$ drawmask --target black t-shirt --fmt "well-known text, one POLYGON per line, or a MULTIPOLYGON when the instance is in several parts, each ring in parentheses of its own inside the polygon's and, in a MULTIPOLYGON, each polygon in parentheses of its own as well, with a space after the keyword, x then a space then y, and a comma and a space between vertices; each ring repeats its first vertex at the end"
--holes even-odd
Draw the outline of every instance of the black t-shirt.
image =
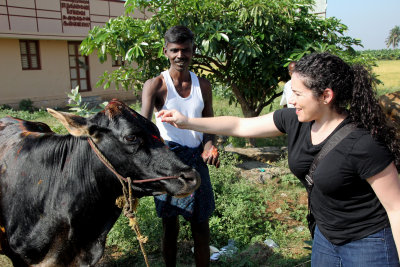
MULTIPOLYGON (((311 195, 311 208, 320 230, 328 240, 335 244, 342 244, 350 241, 357 240, 374 233, 389 225, 389 221, 386 212, 366 179, 377 174, 386 168, 393 160, 393 156, 384 144, 373 139, 367 130, 357 128, 332 149, 318 164, 313 176, 314 186, 311 195)), ((319 144, 313 145, 311 141, 311 127, 313 122, 300 123, 294 109, 282 109, 274 112, 274 121, 277 128, 288 135, 288 160, 290 169, 299 179, 303 181, 314 158, 326 142, 328 138, 319 144)), ((331 135, 348 122, 347 118, 337 127, 331 135)))

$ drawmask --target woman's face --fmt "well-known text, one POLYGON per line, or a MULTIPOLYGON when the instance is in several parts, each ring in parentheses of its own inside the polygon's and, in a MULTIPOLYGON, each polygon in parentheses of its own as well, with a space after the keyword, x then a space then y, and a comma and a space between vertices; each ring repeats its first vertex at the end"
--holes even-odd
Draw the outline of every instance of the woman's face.
POLYGON ((309 122, 314 120, 318 120, 321 115, 321 110, 322 100, 314 96, 311 90, 305 86, 300 75, 297 73, 293 73, 291 80, 291 84, 293 93, 290 98, 289 101, 290 104, 293 104, 296 109, 296 113, 300 122, 309 122))

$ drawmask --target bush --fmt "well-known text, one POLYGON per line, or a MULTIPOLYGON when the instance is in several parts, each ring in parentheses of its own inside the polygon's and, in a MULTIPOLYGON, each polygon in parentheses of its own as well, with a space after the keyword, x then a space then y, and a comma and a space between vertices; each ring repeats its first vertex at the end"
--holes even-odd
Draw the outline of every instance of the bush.
POLYGON ((76 114, 80 116, 87 117, 99 111, 105 107, 108 103, 109 102, 104 102, 99 105, 99 107, 94 107, 89 109, 88 105, 90 105, 88 103, 83 101, 81 95, 79 91, 79 86, 77 86, 73 89, 71 89, 71 93, 67 93, 68 99, 69 97, 67 106, 70 106, 69 110, 76 113, 76 114))
POLYGON ((266 216, 266 200, 268 197, 268 192, 261 187, 256 185, 245 179, 241 178, 234 167, 239 163, 237 156, 230 153, 221 152, 221 168, 210 167, 210 171, 215 197, 216 209, 210 220, 211 238, 211 243, 217 246, 221 247, 226 245, 229 239, 234 239, 238 247, 242 248, 247 245, 256 241, 261 241, 266 234, 266 230, 270 227, 269 222, 265 220, 266 216))
POLYGON ((0 109, 4 110, 8 109, 11 110, 12 108, 12 107, 6 104, 2 104, 4 105, 0 105, 0 109))
POLYGON ((34 105, 33 107, 33 102, 29 99, 24 99, 19 102, 19 110, 31 112, 34 112, 35 110, 34 105))

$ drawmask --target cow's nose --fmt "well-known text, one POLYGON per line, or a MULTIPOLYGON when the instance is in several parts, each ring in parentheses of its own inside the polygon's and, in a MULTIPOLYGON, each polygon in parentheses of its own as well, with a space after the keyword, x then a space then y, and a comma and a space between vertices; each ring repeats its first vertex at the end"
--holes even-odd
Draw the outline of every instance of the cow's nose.
POLYGON ((185 179, 183 180, 187 183, 188 187, 192 187, 196 189, 200 186, 201 180, 200 174, 195 170, 193 168, 192 171, 183 172, 180 174, 180 178, 185 179))

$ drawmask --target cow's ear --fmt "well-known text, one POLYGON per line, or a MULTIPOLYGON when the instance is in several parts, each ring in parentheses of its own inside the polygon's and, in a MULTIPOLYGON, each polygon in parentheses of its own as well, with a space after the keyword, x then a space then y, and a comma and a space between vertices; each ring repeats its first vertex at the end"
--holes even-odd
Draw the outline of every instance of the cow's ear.
POLYGON ((59 112, 49 108, 47 108, 47 111, 54 117, 59 121, 61 122, 71 135, 78 136, 89 136, 89 132, 86 118, 76 115, 64 112, 59 112))

